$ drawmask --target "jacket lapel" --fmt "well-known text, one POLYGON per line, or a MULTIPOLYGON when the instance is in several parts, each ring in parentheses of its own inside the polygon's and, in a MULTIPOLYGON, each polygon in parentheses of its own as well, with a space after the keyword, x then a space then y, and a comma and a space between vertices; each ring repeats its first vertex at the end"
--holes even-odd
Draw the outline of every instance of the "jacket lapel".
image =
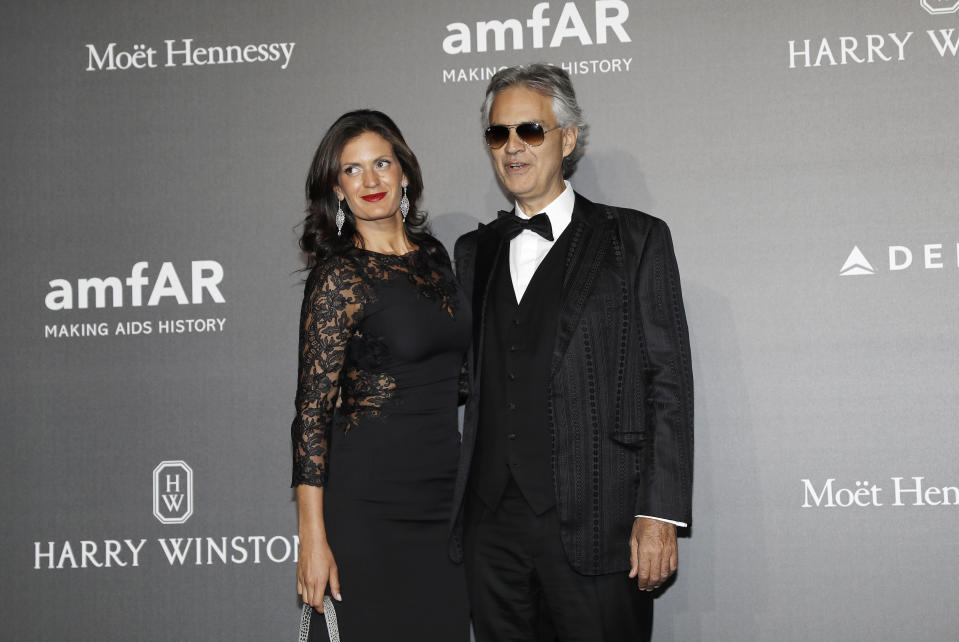
POLYGON ((596 275, 611 244, 613 223, 604 210, 577 193, 570 228, 564 232, 572 235, 566 259, 562 298, 551 367, 551 376, 557 374, 575 329, 579 322, 586 301, 592 289, 596 275))

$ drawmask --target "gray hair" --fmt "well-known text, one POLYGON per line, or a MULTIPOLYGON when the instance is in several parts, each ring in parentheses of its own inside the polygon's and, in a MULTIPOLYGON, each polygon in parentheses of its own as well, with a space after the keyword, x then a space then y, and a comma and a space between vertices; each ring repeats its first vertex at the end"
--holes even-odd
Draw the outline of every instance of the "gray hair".
POLYGON ((490 114, 492 103, 498 93, 514 85, 520 85, 552 98, 552 107, 559 126, 565 128, 576 126, 578 130, 577 142, 571 153, 563 159, 563 178, 569 178, 575 171, 578 162, 583 156, 588 137, 589 127, 585 121, 569 76, 566 71, 559 67, 542 63, 537 63, 524 66, 515 66, 502 69, 491 78, 481 110, 481 116, 484 129, 490 125, 490 114))

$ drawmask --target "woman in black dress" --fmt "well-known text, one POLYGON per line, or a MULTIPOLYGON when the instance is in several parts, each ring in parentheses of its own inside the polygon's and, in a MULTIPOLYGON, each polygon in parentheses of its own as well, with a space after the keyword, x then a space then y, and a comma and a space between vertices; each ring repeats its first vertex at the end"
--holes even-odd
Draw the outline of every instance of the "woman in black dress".
POLYGON ((425 214, 415 208, 424 188, 418 163, 393 121, 381 112, 362 110, 344 114, 327 132, 316 151, 307 181, 308 214, 300 243, 310 264, 301 314, 296 415, 292 425, 293 479, 298 504, 300 549, 296 583, 304 604, 311 605, 309 640, 325 640, 324 594, 333 596, 340 637, 347 642, 395 640, 466 641, 468 614, 462 569, 447 558, 447 535, 459 450, 456 409, 461 397, 461 369, 470 334, 468 305, 458 291, 444 247, 424 230, 425 214))

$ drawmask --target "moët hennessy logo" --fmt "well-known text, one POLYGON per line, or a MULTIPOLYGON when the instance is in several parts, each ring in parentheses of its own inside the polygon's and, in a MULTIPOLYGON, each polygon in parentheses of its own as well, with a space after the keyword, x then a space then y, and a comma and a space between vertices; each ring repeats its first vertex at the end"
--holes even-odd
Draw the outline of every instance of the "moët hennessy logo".
POLYGON ((184 524, 193 514, 193 471, 183 460, 162 461, 153 471, 153 513, 160 522, 166 524, 184 524))

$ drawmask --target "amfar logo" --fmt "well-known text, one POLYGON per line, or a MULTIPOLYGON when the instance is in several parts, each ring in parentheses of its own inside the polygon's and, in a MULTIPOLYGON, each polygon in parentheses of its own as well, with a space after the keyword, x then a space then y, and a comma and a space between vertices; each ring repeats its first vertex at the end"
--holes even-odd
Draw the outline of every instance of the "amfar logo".
MULTIPOLYGON (((118 276, 78 278, 75 286, 68 280, 59 278, 49 281, 50 290, 45 297, 45 304, 48 309, 56 311, 77 308, 84 309, 89 307, 92 292, 94 308, 106 308, 108 295, 114 308, 124 307, 124 283, 129 289, 129 305, 136 307, 144 305, 144 289, 150 282, 150 278, 144 274, 149 267, 149 262, 141 261, 132 266, 130 276, 122 280, 118 276)), ((146 302, 146 306, 157 306, 163 298, 174 297, 179 305, 203 303, 205 291, 216 304, 226 301, 218 288, 224 277, 224 270, 219 262, 211 260, 191 261, 190 281, 192 297, 188 298, 176 269, 171 262, 163 262, 158 272, 146 302)))
POLYGON ((934 15, 949 14, 959 12, 959 0, 920 0, 921 6, 929 13, 934 15))
POLYGON ((161 462, 153 471, 153 513, 160 522, 166 524, 184 524, 193 514, 193 472, 189 465, 179 460, 161 462))
MULTIPOLYGON (((858 247, 854 247, 840 269, 840 276, 859 276, 876 274, 876 270, 872 264, 858 247)), ((907 270, 913 266, 914 260, 913 250, 903 245, 890 245, 888 249, 888 270, 891 272, 907 270)), ((943 243, 922 245, 922 251, 916 253, 922 256, 922 265, 925 270, 943 269, 945 265, 943 261, 943 243)), ((956 243, 956 267, 959 268, 959 243, 956 243)))
MULTIPOLYGON (((559 47, 566 38, 575 38, 583 45, 606 44, 610 31, 622 43, 632 42, 623 25, 629 16, 629 6, 622 0, 596 0, 594 4, 595 18, 595 28, 591 35, 575 2, 566 2, 556 21, 556 26, 551 35, 548 46, 552 48, 559 47)), ((525 49, 524 22, 519 19, 510 18, 503 21, 496 19, 476 22, 473 30, 467 23, 456 22, 445 25, 449 34, 443 41, 443 51, 450 55, 464 53, 489 51, 490 36, 492 36, 494 51, 504 51, 507 47, 507 35, 511 36, 511 49, 516 50, 525 49)), ((531 17, 525 20, 525 26, 529 31, 532 49, 543 49, 548 28, 552 23, 546 15, 550 8, 550 2, 540 2, 533 7, 531 17)))

